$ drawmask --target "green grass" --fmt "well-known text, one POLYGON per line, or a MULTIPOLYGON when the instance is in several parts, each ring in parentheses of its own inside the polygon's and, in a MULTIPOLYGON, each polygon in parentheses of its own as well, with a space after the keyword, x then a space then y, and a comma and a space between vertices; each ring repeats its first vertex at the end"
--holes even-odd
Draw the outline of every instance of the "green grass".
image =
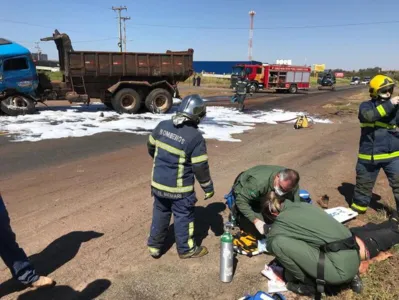
MULTIPOLYGON (((208 86, 206 87, 225 88, 229 88, 230 86, 230 78, 224 79, 226 78, 219 78, 211 77, 201 76, 201 85, 208 86)), ((184 82, 183 84, 192 85, 192 76, 185 81, 184 82)))
POLYGON ((38 71, 38 73, 43 73, 47 75, 51 81, 62 81, 62 72, 59 71, 59 72, 42 71, 38 71))

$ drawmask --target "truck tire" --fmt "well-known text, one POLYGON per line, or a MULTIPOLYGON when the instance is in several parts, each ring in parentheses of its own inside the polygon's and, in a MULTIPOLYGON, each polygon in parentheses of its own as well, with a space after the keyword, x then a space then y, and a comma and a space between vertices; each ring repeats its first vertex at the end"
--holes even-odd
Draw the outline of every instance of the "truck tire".
POLYGON ((298 90, 297 86, 295 85, 291 85, 289 88, 289 93, 294 94, 296 94, 298 90))
POLYGON ((258 92, 259 89, 257 84, 256 83, 252 83, 249 88, 248 92, 251 93, 251 92, 253 93, 258 92))
POLYGON ((151 112, 156 113, 165 113, 169 111, 173 104, 173 102, 172 95, 166 89, 158 88, 153 90, 148 94, 148 95, 145 100, 145 105, 147 109, 151 112))
POLYGON ((137 92, 133 89, 128 88, 124 88, 120 90, 112 97, 111 103, 113 108, 116 112, 117 112, 121 114, 123 113, 134 114, 138 112, 140 108, 141 104, 141 98, 137 92))
POLYGON ((20 95, 12 95, 14 96, 10 96, 4 100, 1 101, 0 105, 1 111, 2 111, 7 115, 12 116, 16 116, 29 114, 33 114, 36 110, 34 101, 29 97, 24 96, 20 95))

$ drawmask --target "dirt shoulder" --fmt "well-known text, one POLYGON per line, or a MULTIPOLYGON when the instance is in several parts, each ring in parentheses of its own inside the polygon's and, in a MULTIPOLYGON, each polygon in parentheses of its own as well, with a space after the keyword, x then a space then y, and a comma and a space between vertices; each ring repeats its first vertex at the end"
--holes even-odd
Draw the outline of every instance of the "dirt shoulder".
MULTIPOLYGON (((17 174, 11 178, 0 177, 1 190, 6 202, 19 243, 26 251, 41 273, 50 275, 57 280, 59 287, 46 291, 24 291, 9 293, 15 290, 8 280, 10 275, 5 265, 0 265, 0 292, 1 299, 72 299, 78 296, 103 299, 151 299, 159 297, 166 299, 237 299, 245 294, 267 289, 267 281, 260 273, 264 265, 272 257, 264 255, 251 258, 239 256, 233 283, 227 284, 219 282, 219 242, 223 221, 227 216, 223 201, 223 195, 228 192, 234 179, 239 172, 258 164, 277 164, 297 169, 301 175, 301 187, 307 189, 315 199, 325 194, 330 196, 331 206, 345 205, 353 190, 359 133, 359 127, 356 117, 331 114, 334 124, 317 124, 311 129, 294 130, 292 124, 263 125, 240 136, 242 143, 225 143, 212 140, 207 141, 212 176, 215 183, 216 196, 208 201, 204 201, 202 192, 197 185, 198 198, 195 229, 197 239, 209 248, 210 254, 198 260, 179 260, 172 237, 169 251, 159 260, 151 259, 147 252, 146 243, 152 216, 152 201, 149 188, 152 163, 144 144, 75 161, 17 174)), ((399 273, 393 264, 395 258, 377 266, 367 281, 366 299, 394 299, 399 297, 399 290, 388 278, 397 278, 399 273), (389 290, 389 298, 384 297, 385 290, 389 290), (382 297, 376 297, 375 291, 379 292, 382 297)), ((392 195, 386 180, 380 176, 375 191, 384 201, 392 205, 392 195)), ((371 210, 362 220, 378 215, 371 210)), ((319 114, 330 114, 322 107, 317 110, 319 114)))

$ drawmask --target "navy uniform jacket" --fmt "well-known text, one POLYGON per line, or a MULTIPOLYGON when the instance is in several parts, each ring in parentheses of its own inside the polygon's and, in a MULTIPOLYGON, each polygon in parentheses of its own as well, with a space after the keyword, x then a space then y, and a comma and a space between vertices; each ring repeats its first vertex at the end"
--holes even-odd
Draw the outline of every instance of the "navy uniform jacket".
POLYGON ((363 162, 386 162, 399 157, 399 133, 396 128, 399 120, 398 111, 398 107, 393 105, 390 101, 370 100, 360 104, 358 117, 360 121, 361 129, 361 133, 358 159, 363 162))
POLYGON ((236 92, 237 94, 246 95, 247 93, 247 88, 249 84, 249 82, 246 78, 245 80, 239 79, 236 84, 236 92))
POLYGON ((206 193, 213 191, 213 183, 210 175, 206 145, 206 142, 198 128, 194 123, 187 123, 177 126, 174 125, 172 120, 166 120, 159 123, 150 136, 147 144, 149 153, 154 158, 151 187, 153 193, 159 197, 177 199, 183 198, 193 193, 194 189, 195 176, 206 193))

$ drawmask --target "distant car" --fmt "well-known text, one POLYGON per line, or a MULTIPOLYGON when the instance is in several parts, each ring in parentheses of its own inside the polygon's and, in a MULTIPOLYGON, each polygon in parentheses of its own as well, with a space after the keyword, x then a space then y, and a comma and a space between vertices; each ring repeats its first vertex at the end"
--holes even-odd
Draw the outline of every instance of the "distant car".
POLYGON ((360 84, 360 78, 358 77, 352 77, 352 79, 350 83, 350 85, 356 85, 360 84))
POLYGON ((366 85, 369 84, 370 80, 370 77, 364 77, 364 78, 361 83, 362 84, 366 85))

